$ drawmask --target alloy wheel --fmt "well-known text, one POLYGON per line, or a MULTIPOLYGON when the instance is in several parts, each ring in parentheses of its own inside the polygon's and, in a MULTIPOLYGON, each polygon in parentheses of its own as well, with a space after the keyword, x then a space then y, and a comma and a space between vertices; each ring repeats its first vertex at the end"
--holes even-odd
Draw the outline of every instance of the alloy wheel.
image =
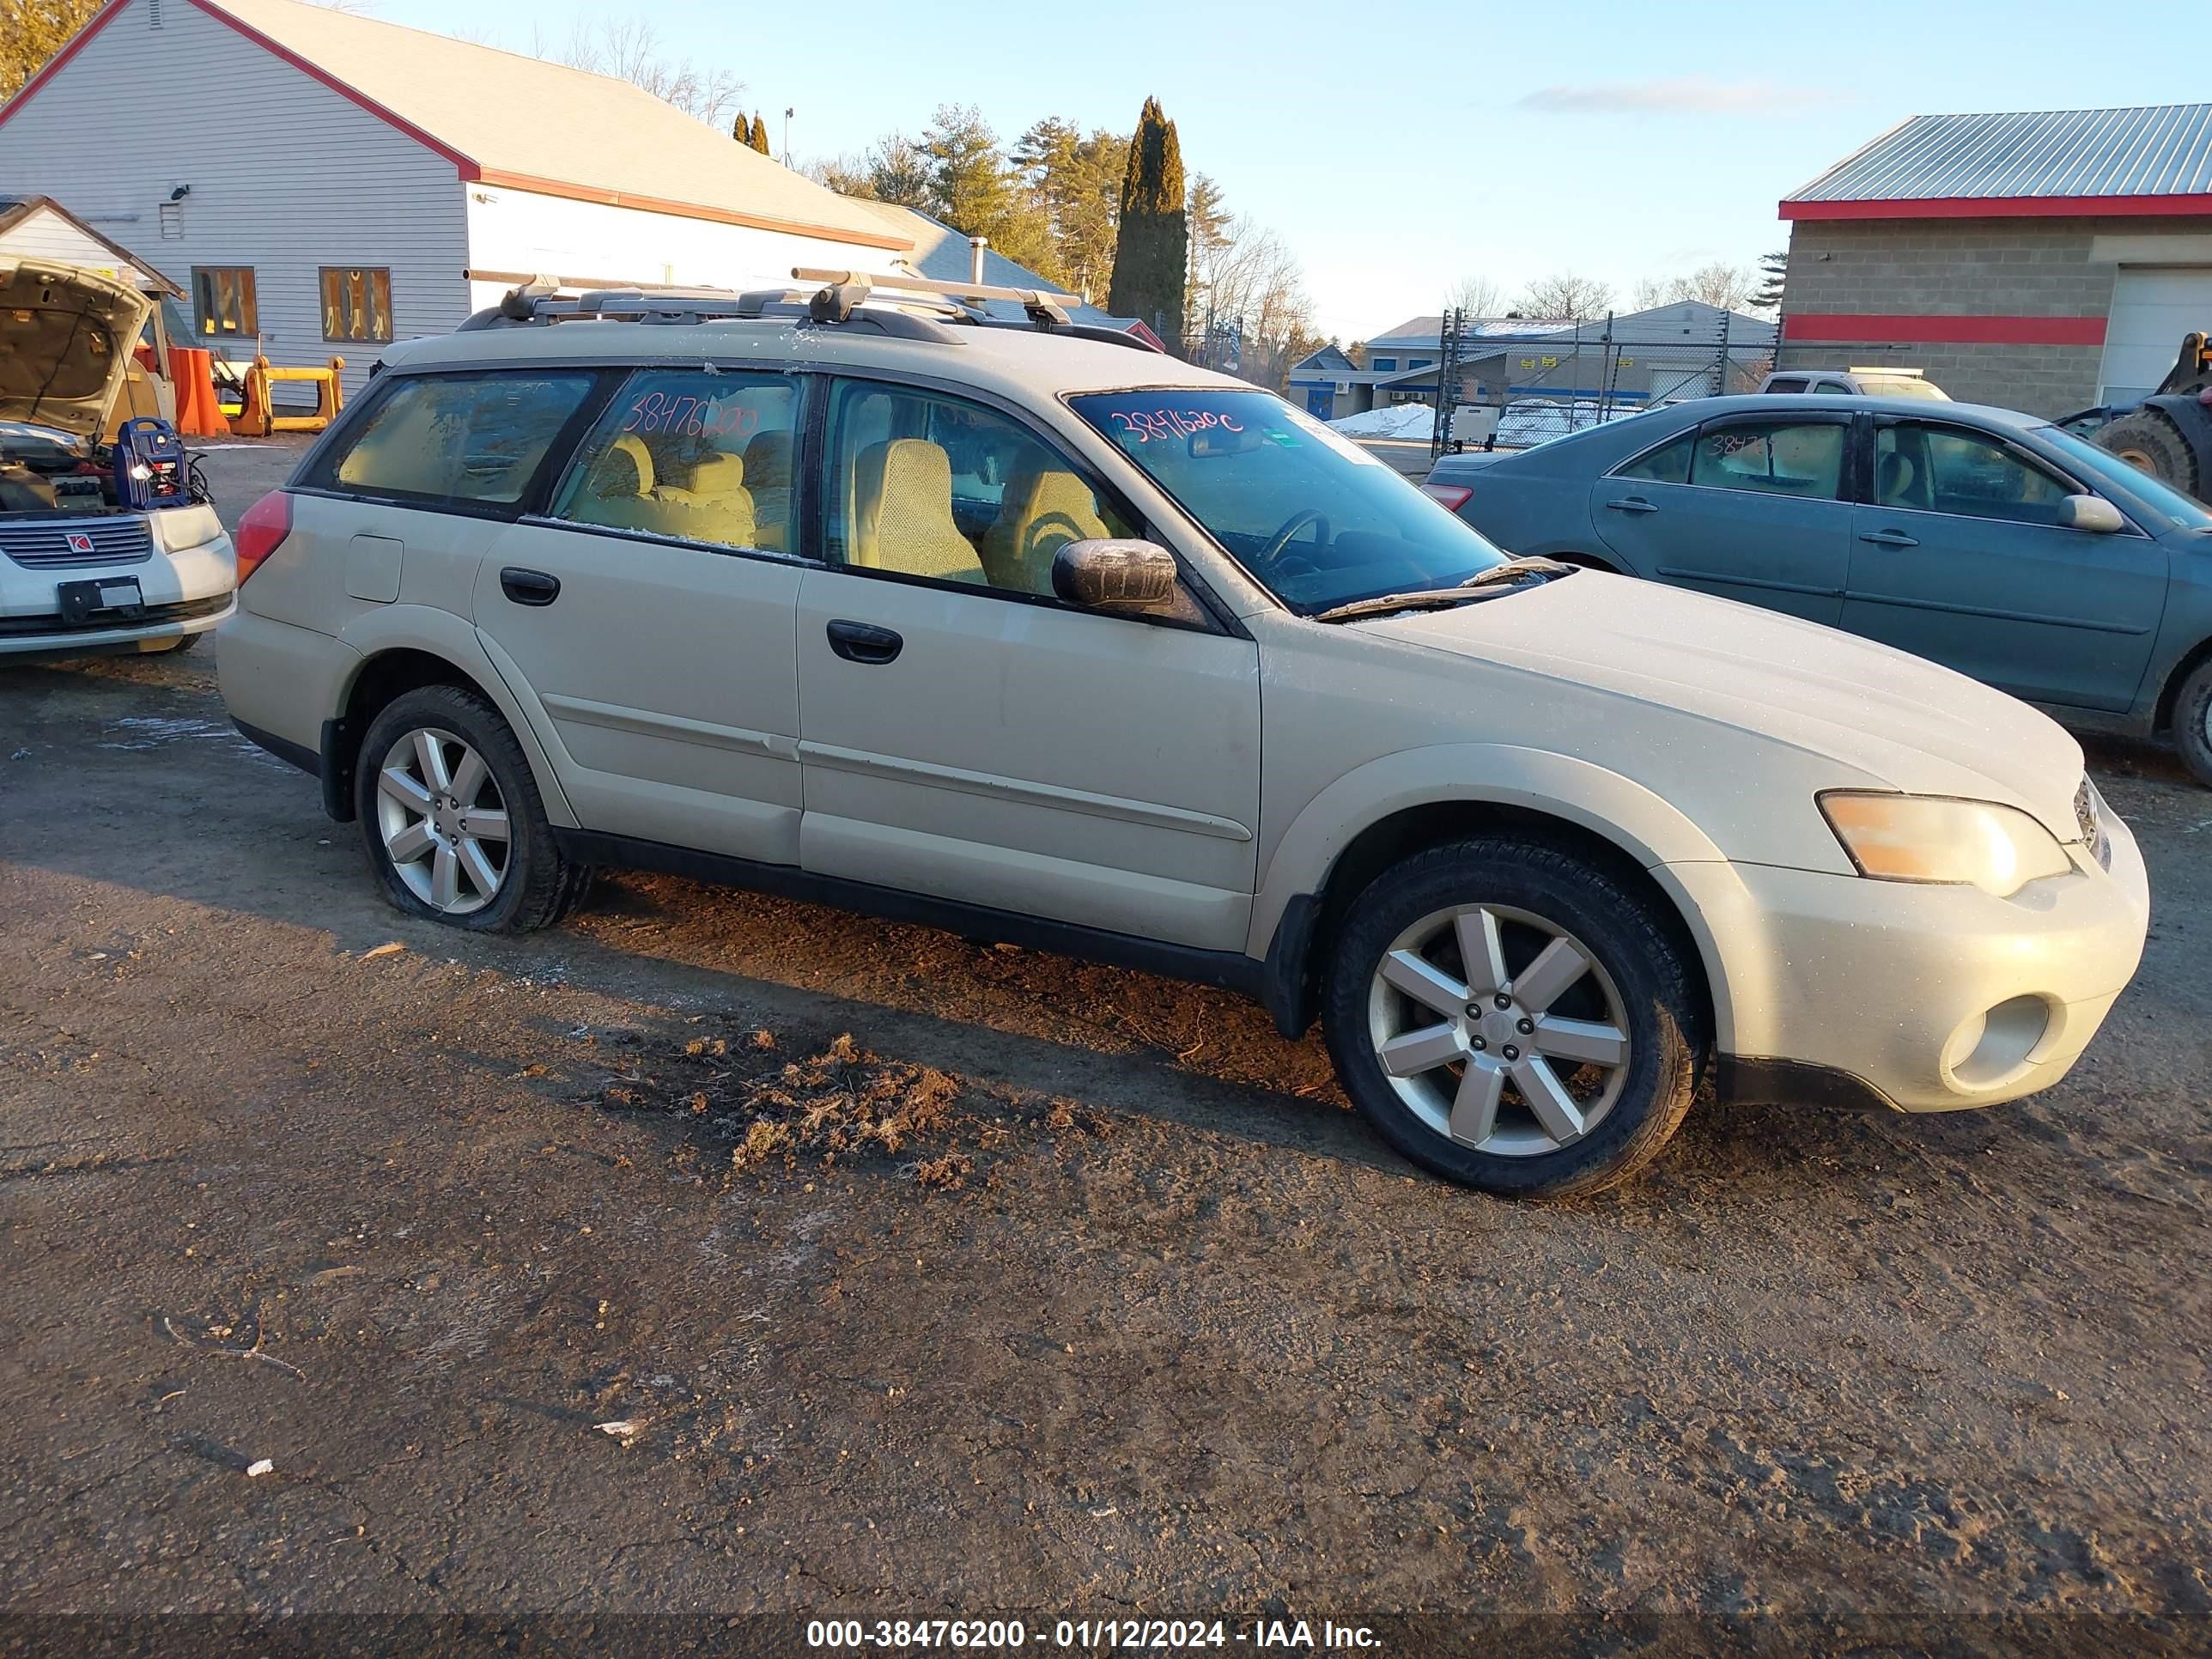
POLYGON ((1632 1048, 1626 1006, 1614 981, 1589 948, 1565 929, 1530 912, 1497 905, 1463 905, 1433 912, 1404 930, 1382 955, 1371 979, 1367 1006, 1371 1047, 1389 1085, 1434 1132, 1484 1153, 1531 1158, 1571 1145, 1592 1130, 1618 1101, 1629 1077, 1632 1048))
POLYGON ((376 779, 378 828, 394 871, 416 898, 441 914, 460 915, 480 910, 495 898, 507 875, 511 834, 505 803, 488 763, 470 744, 446 730, 421 728, 400 734, 384 756, 376 779))

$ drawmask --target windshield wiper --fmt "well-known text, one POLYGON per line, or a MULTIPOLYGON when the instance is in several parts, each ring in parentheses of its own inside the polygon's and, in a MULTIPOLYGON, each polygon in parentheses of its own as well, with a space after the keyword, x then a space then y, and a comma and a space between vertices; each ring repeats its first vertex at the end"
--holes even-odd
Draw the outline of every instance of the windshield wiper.
POLYGON ((1570 574, 1577 568, 1540 556, 1511 560, 1480 572, 1451 588, 1413 591, 1353 601, 1317 613, 1312 619, 1328 623, 1419 608, 1431 608, 1469 602, 1489 596, 1479 591, 1524 580, 1540 581, 1570 574))

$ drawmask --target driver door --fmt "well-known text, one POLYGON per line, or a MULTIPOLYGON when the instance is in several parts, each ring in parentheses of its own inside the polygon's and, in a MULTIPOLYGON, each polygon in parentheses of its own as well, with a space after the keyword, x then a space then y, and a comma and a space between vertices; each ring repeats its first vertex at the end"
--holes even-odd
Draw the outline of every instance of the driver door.
POLYGON ((1068 539, 1132 532, 1135 516, 1054 446, 1006 413, 932 391, 858 379, 832 382, 822 473, 818 478, 826 562, 805 571, 797 596, 803 865, 810 872, 1205 950, 1243 949, 1255 876, 1260 750, 1257 648, 1191 604, 1183 619, 1100 616, 1069 606, 1050 592, 1050 552, 1068 539))

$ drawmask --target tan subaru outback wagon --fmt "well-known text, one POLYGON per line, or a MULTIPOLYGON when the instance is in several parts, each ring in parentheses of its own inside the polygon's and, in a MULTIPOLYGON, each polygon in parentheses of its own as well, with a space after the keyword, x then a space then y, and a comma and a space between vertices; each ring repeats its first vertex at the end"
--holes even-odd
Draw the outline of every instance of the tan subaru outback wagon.
POLYGON ((1395 473, 1270 393, 1076 325, 1037 295, 1027 325, 994 325, 971 300, 849 278, 811 294, 514 294, 453 334, 392 349, 372 388, 240 526, 239 613, 222 629, 222 685, 240 730, 320 779, 326 812, 358 823, 375 877, 399 909, 466 928, 519 931, 558 921, 603 866, 672 871, 1243 990, 1294 1036, 1320 1021, 1345 1090, 1392 1146, 1435 1172, 1499 1194, 1589 1191, 1655 1158, 1710 1074, 1723 1097, 1943 1110, 2012 1100, 2063 1077, 2133 974, 2148 921, 2144 866, 2058 726, 2006 696, 1891 649, 1764 611, 1501 552, 1395 473))

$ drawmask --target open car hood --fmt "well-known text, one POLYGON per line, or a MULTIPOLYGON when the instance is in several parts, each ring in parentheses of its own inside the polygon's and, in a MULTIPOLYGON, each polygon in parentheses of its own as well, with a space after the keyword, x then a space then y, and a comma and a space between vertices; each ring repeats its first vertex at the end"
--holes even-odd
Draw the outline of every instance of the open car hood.
POLYGON ((81 267, 0 256, 0 422, 18 422, 46 427, 95 441, 100 436, 125 376, 130 353, 151 309, 151 301, 127 285, 81 267))

